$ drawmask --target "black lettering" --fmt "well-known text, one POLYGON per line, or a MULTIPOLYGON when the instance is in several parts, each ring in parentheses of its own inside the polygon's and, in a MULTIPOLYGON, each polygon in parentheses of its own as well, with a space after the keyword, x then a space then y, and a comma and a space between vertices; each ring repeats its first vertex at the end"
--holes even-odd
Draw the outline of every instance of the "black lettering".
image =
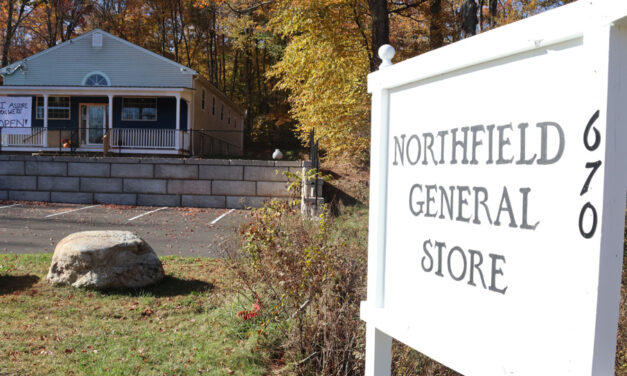
POLYGON ((427 165, 428 164, 427 159, 427 151, 431 151, 430 152, 434 165, 438 165, 432 148, 434 143, 434 138, 433 134, 429 133, 425 133, 423 134, 425 151, 424 156, 423 165, 427 165))
POLYGON ((599 160, 600 161, 586 163, 585 167, 591 169, 590 173, 584 184, 580 193, 580 197, 581 196, 588 192, 589 186, 594 175, 599 168, 602 164, 603 163, 599 160))
POLYGON ((477 146, 482 145, 483 141, 477 140, 477 135, 478 131, 485 132, 484 126, 482 125, 475 125, 470 128, 472 133, 472 158, 470 162, 470 164, 476 165, 478 162, 476 158, 476 152, 477 146))
POLYGON ((493 133, 495 126, 496 125, 489 125, 485 128, 488 130, 488 146, 489 144, 488 152, 488 159, 486 163, 487 164, 492 164, 494 163, 493 158, 493 133))
POLYGON ((513 130, 511 123, 510 124, 502 125, 497 127, 499 137, 498 142, 499 140, 499 158, 496 162, 496 164, 511 164, 514 158, 506 159, 503 158, 504 146, 511 145, 510 139, 508 137, 504 137, 504 133, 505 129, 513 130))
POLYGON ((419 209, 418 211, 414 210, 414 204, 413 197, 414 191, 417 187, 422 193, 422 186, 419 184, 415 184, 411 187, 409 197, 409 207, 411 212, 414 216, 418 216, 423 213, 423 208, 424 202, 422 201, 416 201, 415 204, 418 205, 419 209))
POLYGON ((445 137, 448 133, 448 131, 440 131, 436 134, 441 138, 441 158, 439 162, 439 164, 444 164, 445 162, 444 158, 445 148, 445 137))
POLYGON ((463 214, 463 207, 468 204, 468 201, 463 197, 463 193, 465 192, 469 194, 470 190, 468 186, 457 186, 458 194, 458 215, 456 219, 457 221, 468 222, 470 221, 470 217, 464 217, 463 214))
POLYGON ((492 260, 491 275, 491 284, 488 290, 503 294, 504 295, 508 287, 502 289, 496 288, 496 276, 504 274, 501 268, 497 268, 496 264, 498 260, 502 261, 505 265, 505 257, 501 255, 489 254, 489 256, 492 260))
POLYGON ((470 255, 470 263, 469 280, 468 285, 476 286, 474 282, 474 270, 476 269, 479 275, 484 289, 487 289, 482 271, 480 267, 483 261, 483 257, 481 252, 470 249, 468 251, 470 255), (479 256, 478 262, 475 263, 475 255, 479 256))
POLYGON ((430 212, 430 208, 433 207, 429 204, 432 202, 435 203, 435 199, 431 194, 432 190, 437 192, 437 186, 435 185, 427 185, 426 188, 426 210, 425 217, 435 217, 437 216, 437 212, 433 213, 430 212))
POLYGON ((446 247, 446 243, 442 242, 437 242, 436 240, 435 245, 438 250, 438 268, 435 274, 439 276, 443 277, 442 268, 442 251, 443 247, 446 247))
POLYGON ((433 259, 430 253, 427 248, 427 243, 432 248, 432 244, 430 240, 426 240, 423 244, 423 250, 425 254, 422 259, 421 261, 421 265, 424 271, 426 272, 430 272, 433 268, 433 259), (425 262, 428 258, 429 263, 429 267, 425 267, 425 262))
POLYGON ((521 139, 520 144, 520 159, 515 163, 518 165, 532 165, 535 160, 537 156, 535 153, 531 159, 525 159, 526 151, 526 128, 528 128, 528 123, 522 123, 517 126, 520 130, 520 135, 521 139))
POLYGON ((398 154, 400 154, 401 166, 404 166, 404 164, 405 142, 404 141, 406 136, 407 135, 403 134, 399 137, 401 137, 401 142, 399 143, 398 137, 394 136, 395 145, 395 149, 394 160, 393 165, 398 165, 397 158, 398 154))
POLYGON ((519 190, 522 194, 522 222, 520 226, 521 229, 526 229, 535 230, 539 223, 539 221, 537 222, 532 226, 531 227, 528 223, 528 195, 532 189, 528 188, 522 188, 519 190))
POLYGON ((463 151, 463 157, 461 163, 464 164, 468 164, 467 153, 467 145, 468 133, 469 127, 463 127, 461 128, 463 135, 463 141, 457 140, 457 133, 458 129, 456 128, 451 130, 452 138, 452 157, 451 164, 457 164, 456 153, 457 147, 461 147, 463 151))
POLYGON ((588 151, 593 151, 597 149, 600 144, 601 140, 601 136, 599 131, 593 126, 600 116, 600 112, 598 109, 592 116, 586 126, 583 137, 584 137, 584 145, 588 151), (593 129, 595 138, 593 143, 591 145, 588 141, 590 129, 593 129))
POLYGON ((598 221, 597 212, 594 206, 588 201, 582 208, 579 218, 579 229, 581 234, 584 238, 588 239, 592 237, 596 231, 597 223, 598 221), (587 231, 583 228, 583 224, 585 212, 590 210, 592 214, 592 223, 591 227, 589 231, 587 231))
POLYGON ((449 216, 449 219, 453 220, 453 198, 455 186, 451 186, 449 187, 450 191, 450 199, 448 198, 446 190, 441 185, 439 188, 441 192, 440 199, 441 206, 440 207, 440 214, 439 219, 444 219, 445 218, 444 213, 444 203, 446 202, 447 207, 449 216))
POLYGON ((500 216, 503 211, 505 211, 509 214, 510 220, 509 227, 516 228, 517 226, 509 197, 508 192, 506 187, 504 187, 501 201, 499 207, 499 211, 498 211, 496 220, 494 221, 494 225, 499 226, 501 224, 500 220, 500 216))
POLYGON ((488 197, 488 192, 486 188, 482 187, 473 187, 475 194, 475 209, 473 223, 476 224, 481 224, 479 217, 479 205, 483 206, 489 223, 492 224, 492 221, 490 215, 489 210, 486 204, 488 197), (479 198, 479 193, 482 193, 484 199, 480 200, 479 198))
POLYGON ((407 159, 411 166, 415 165, 419 162, 421 154, 421 146, 420 141, 417 135, 412 135, 407 142, 406 149, 407 155, 407 159), (413 162, 411 159, 410 147, 412 140, 416 140, 417 149, 416 158, 413 162))
POLYGON ((541 155, 537 162, 540 165, 547 165, 555 163, 560 159, 563 153, 565 145, 565 140, 563 131, 560 125, 556 123, 552 122, 543 122, 536 125, 541 128, 541 155), (547 158, 548 150, 548 127, 553 127, 558 133, 559 139, 558 150, 555 156, 551 158, 547 158))
POLYGON ((465 276, 467 268, 467 263, 465 255, 463 251, 460 247, 456 246, 451 249, 448 255, 447 259, 447 263, 448 271, 451 277, 452 278, 456 281, 461 281, 465 276), (455 251, 459 252, 462 258, 463 262, 463 268, 462 272, 459 276, 455 276, 452 269, 451 264, 451 262, 452 256, 455 251))

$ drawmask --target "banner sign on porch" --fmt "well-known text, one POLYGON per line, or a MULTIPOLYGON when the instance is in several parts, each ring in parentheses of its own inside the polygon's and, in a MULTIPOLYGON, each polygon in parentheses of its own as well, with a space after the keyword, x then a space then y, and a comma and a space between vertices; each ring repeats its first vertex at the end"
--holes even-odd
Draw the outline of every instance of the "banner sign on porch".
POLYGON ((7 134, 30 134, 32 125, 32 97, 0 97, 0 127, 2 127, 2 133, 7 134))
POLYGON ((624 0, 591 0, 577 2, 388 67, 393 51, 388 45, 379 51, 385 67, 369 76, 369 91, 373 94, 368 299, 362 303, 362 317, 367 323, 367 348, 366 371, 369 376, 390 375, 391 338, 395 338, 464 375, 613 375, 620 291, 627 178, 627 6, 624 0))

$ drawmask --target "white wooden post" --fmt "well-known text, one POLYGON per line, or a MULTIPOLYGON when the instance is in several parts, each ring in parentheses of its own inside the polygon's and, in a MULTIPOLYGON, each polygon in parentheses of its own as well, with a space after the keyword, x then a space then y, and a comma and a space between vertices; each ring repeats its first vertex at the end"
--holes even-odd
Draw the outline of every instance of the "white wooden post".
POLYGON ((366 328, 366 362, 365 371, 367 376, 387 376, 391 375, 392 343, 392 337, 391 337, 380 331, 371 323, 367 323, 366 328))
POLYGON ((187 105, 187 123, 186 121, 187 126, 187 130, 188 132, 191 128, 191 115, 190 117, 192 106, 193 106, 192 101, 185 100, 185 101, 187 105))
POLYGON ((176 94, 176 120, 175 145, 175 150, 179 151, 180 149, 180 94, 176 94))
POLYGON ((192 106, 193 108, 193 101, 185 100, 185 101, 187 105, 187 114, 186 122, 187 126, 185 134, 186 136, 186 140, 184 143, 183 148, 187 148, 187 152, 189 153, 191 148, 193 148, 191 145, 192 141, 191 139, 192 135, 191 128, 191 117, 193 113, 192 106))
POLYGON ((44 147, 48 147, 48 94, 43 94, 44 102, 44 139, 43 141, 44 147))
POLYGON ((191 120, 191 116, 195 116, 195 102, 193 94, 192 95, 191 99, 192 98, 188 103, 188 127, 190 147, 191 151, 191 155, 195 155, 194 135, 192 129, 194 125, 191 120))
POLYGON ((114 95, 110 94, 108 96, 108 103, 109 101, 108 108, 108 128, 111 129, 113 128, 113 96, 114 95))
MULTIPOLYGON (((371 181, 368 254, 369 263, 368 268, 367 302, 362 306, 368 310, 367 315, 372 316, 377 309, 384 307, 385 255, 385 218, 379 213, 385 213, 387 189, 388 126, 389 100, 389 92, 379 87, 368 87, 372 94, 371 147, 371 181)), ((372 321, 367 321, 366 350, 366 376, 389 376, 391 372, 392 337, 378 330, 372 321)), ((391 45, 384 45, 379 50, 379 56, 383 62, 379 68, 382 69, 390 65, 395 52, 391 45)))
POLYGON ((608 131, 605 137, 612 137, 606 141, 605 150, 604 194, 600 262, 599 269, 598 292, 595 345, 592 375, 611 375, 615 373, 615 356, 616 352, 615 341, 618 325, 620 306, 620 296, 623 244, 624 240, 625 190, 627 186, 627 176, 624 172, 624 162, 627 157, 627 151, 620 140, 627 140, 627 130, 625 126, 627 119, 627 113, 623 110, 627 93, 627 77, 623 74, 627 61, 627 19, 600 29, 595 33, 589 32, 583 38, 595 39, 587 52, 597 56, 595 70, 600 75, 596 89, 600 99, 607 95, 607 105, 606 110, 608 131))

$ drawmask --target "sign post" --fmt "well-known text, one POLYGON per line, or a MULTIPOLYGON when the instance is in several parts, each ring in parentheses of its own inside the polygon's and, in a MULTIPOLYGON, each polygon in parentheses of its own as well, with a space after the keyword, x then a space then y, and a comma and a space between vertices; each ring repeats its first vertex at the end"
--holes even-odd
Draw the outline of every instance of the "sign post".
POLYGON ((392 337, 465 375, 613 375, 622 265, 625 204, 627 181, 627 2, 620 0, 593 0, 577 2, 454 44, 392 66, 393 48, 385 46, 379 51, 385 67, 369 76, 369 90, 372 94, 372 134, 368 298, 361 306, 361 317, 367 324, 366 375, 389 375, 392 337))

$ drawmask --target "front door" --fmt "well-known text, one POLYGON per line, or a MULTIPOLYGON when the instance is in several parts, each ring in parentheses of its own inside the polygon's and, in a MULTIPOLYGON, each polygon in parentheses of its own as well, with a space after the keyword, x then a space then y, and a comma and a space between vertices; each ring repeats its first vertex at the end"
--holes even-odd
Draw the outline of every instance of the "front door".
POLYGON ((81 104, 80 108, 81 118, 81 144, 94 145, 102 144, 107 125, 107 105, 103 104, 81 104))

